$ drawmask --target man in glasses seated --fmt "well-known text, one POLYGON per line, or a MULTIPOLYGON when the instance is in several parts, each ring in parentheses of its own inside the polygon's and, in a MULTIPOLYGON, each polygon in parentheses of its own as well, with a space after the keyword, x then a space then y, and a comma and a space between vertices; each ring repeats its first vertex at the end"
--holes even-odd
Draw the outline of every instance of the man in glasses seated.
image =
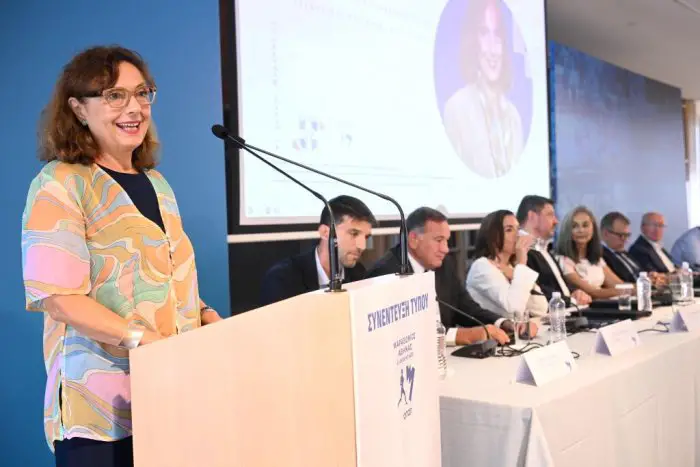
MULTIPOLYGON (((617 276, 625 282, 630 283, 634 283, 637 279, 640 272, 644 270, 638 262, 626 251, 625 246, 631 235, 630 224, 630 220, 623 214, 619 212, 608 212, 601 220, 600 230, 603 243, 603 257, 605 262, 617 276)), ((663 281, 663 275, 653 271, 648 271, 653 284, 658 285, 663 281)))
POLYGON ((666 226, 664 216, 656 212, 649 212, 644 214, 641 225, 641 234, 630 248, 629 253, 637 262, 642 271, 655 272, 665 274, 675 272, 676 268, 669 253, 664 249, 662 244, 664 233, 666 226))

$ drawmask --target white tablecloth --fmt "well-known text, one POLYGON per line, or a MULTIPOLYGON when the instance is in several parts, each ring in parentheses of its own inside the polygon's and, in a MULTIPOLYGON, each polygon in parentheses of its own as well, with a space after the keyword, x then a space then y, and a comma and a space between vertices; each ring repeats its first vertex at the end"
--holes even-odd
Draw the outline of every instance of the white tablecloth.
MULTIPOLYGON (((514 382, 520 357, 476 360, 450 356, 448 363, 451 375, 441 383, 441 430, 443 467, 465 466, 486 467, 532 466, 583 467, 670 467, 700 466, 700 332, 670 333, 645 332, 640 334, 642 346, 614 357, 591 353, 596 334, 582 333, 568 337, 570 349, 581 354, 576 372, 566 377, 539 387, 514 382)), ((638 330, 651 328, 659 320, 671 320, 670 308, 656 310, 653 316, 633 323, 638 330)))

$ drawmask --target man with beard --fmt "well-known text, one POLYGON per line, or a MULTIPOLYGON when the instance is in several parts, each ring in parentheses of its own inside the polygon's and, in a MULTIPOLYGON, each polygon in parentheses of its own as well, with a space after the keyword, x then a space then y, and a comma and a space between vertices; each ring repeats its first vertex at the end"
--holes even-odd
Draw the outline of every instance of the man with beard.
MULTIPOLYGON (((327 287, 330 275, 330 259, 328 242, 331 220, 327 206, 322 212, 318 229, 320 237, 318 244, 311 250, 284 260, 271 267, 266 273, 262 281, 261 300, 262 306, 315 290, 327 287)), ((377 224, 375 217, 366 205, 358 199, 350 196, 342 195, 329 201, 335 220, 340 273, 344 283, 360 280, 365 277, 365 268, 359 263, 359 259, 365 249, 373 226, 377 224)))

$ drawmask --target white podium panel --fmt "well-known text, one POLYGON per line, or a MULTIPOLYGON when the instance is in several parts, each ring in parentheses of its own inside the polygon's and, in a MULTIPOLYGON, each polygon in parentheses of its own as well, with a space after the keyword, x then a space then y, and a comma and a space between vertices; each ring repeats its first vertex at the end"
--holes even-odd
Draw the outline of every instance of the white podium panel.
POLYGON ((438 311, 435 297, 434 274, 430 272, 401 278, 392 277, 378 278, 370 287, 350 284, 350 298, 353 344, 356 436, 358 466, 436 467, 441 465, 436 322, 438 311))

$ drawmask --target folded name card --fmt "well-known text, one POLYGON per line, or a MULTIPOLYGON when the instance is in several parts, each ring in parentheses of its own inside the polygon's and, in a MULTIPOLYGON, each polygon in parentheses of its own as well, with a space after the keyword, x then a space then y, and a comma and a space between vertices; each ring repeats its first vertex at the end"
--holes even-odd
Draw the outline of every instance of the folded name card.
POLYGON ((678 312, 674 313, 671 323, 671 332, 683 332, 685 331, 692 332, 700 329, 700 311, 698 311, 692 307, 685 308, 680 308, 678 312))
POLYGON ((576 368, 576 363, 566 341, 562 341, 549 345, 528 352, 522 355, 518 368, 516 376, 516 382, 532 384, 536 386, 541 386, 547 383, 565 376, 573 372, 576 368))
POLYGON ((638 333, 634 328, 631 321, 629 319, 599 329, 597 334, 594 348, 594 352, 612 356, 618 355, 641 345, 641 340, 638 333))

